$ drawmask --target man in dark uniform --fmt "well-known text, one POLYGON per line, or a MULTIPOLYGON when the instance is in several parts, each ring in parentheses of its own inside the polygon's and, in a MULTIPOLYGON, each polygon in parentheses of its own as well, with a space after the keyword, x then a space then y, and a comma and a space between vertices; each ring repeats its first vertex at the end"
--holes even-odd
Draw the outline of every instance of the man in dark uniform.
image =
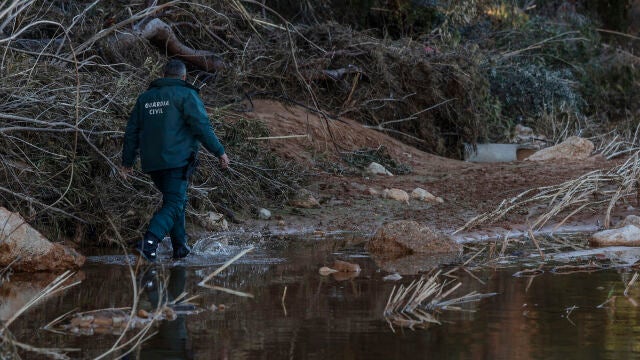
POLYGON ((155 213, 142 240, 136 244, 135 248, 139 255, 148 261, 155 262, 157 246, 167 233, 170 235, 173 249, 173 257, 177 259, 185 257, 189 254, 190 250, 186 240, 185 223, 185 207, 187 199, 188 180, 196 165, 198 151, 201 143, 210 152, 218 157, 222 168, 228 168, 229 160, 223 147, 213 131, 203 103, 198 94, 199 90, 186 82, 186 66, 178 60, 170 60, 165 67, 164 77, 153 81, 148 90, 139 96, 129 119, 125 132, 121 170, 123 174, 130 174, 139 149, 142 171, 149 174, 158 190, 162 193, 163 199, 162 207, 155 213))

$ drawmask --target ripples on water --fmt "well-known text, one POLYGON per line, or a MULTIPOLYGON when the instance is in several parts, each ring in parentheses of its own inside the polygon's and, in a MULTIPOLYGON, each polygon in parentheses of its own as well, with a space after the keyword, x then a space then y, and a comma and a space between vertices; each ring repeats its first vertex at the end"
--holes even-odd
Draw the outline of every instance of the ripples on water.
MULTIPOLYGON (((176 265, 165 260, 156 268, 169 277, 170 286, 200 296, 196 301, 205 311, 192 315, 180 315, 177 321, 159 323, 156 335, 132 354, 131 359, 463 359, 617 359, 640 358, 640 346, 637 342, 640 331, 640 289, 632 287, 624 297, 625 282, 631 279, 633 272, 625 269, 612 269, 589 273, 556 275, 546 272, 538 276, 518 278, 512 276, 521 266, 490 269, 475 272, 478 281, 462 271, 453 274, 464 284, 457 294, 462 295, 471 291, 498 292, 497 296, 483 300, 458 312, 448 311, 437 315, 442 324, 422 330, 396 329, 394 334, 381 315, 393 285, 409 283, 414 277, 405 277, 397 283, 381 280, 386 275, 360 247, 343 240, 310 241, 295 239, 273 251, 263 245, 224 271, 212 281, 217 285, 253 294, 254 298, 243 298, 196 286, 200 280, 242 249, 213 237, 199 242, 194 247, 194 256, 176 265), (360 276, 342 281, 333 276, 325 277, 318 275, 318 267, 331 264, 336 257, 359 263, 363 270, 360 276), (210 311, 213 304, 225 304, 225 311, 210 311), (597 308, 600 304, 615 296, 608 306, 597 308)), ((130 305, 132 297, 124 255, 102 255, 90 258, 90 263, 81 271, 84 283, 31 309, 11 329, 17 338, 37 346, 82 348, 81 354, 70 354, 72 358, 89 358, 107 349, 116 338, 112 336, 77 336, 51 333, 38 328, 60 315, 77 307, 81 311, 130 305)), ((10 313, 20 294, 47 283, 16 277, 2 286, 0 314, 10 313)), ((143 293, 141 306, 150 306, 147 296, 143 293)), ((169 248, 163 248, 162 254, 170 256, 169 248)))

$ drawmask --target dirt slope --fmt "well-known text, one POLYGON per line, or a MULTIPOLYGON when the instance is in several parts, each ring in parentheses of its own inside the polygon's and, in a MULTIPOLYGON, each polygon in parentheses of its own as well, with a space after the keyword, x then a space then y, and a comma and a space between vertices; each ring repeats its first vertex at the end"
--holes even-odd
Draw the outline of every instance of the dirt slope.
MULTIPOLYGON (((596 156, 584 161, 570 162, 520 162, 493 164, 474 164, 440 157, 422 152, 380 132, 366 128, 351 120, 325 120, 300 106, 291 106, 268 100, 255 100, 253 112, 247 115, 264 121, 270 130, 272 136, 301 135, 309 134, 308 138, 268 140, 270 148, 283 156, 305 162, 313 168, 315 158, 338 159, 337 152, 384 145, 396 160, 410 164, 414 170, 411 174, 391 177, 382 176, 372 177, 366 175, 344 176, 333 175, 316 168, 317 173, 310 187, 321 199, 323 207, 317 210, 302 210, 283 209, 276 211, 292 229, 355 230, 370 232, 383 222, 392 219, 409 219, 429 224, 446 231, 452 231, 465 223, 475 215, 492 209, 502 201, 530 188, 557 184, 596 169, 608 169, 616 164, 596 156), (412 200, 408 205, 366 194, 363 190, 369 187, 380 190, 387 188, 399 188, 409 192, 416 187, 421 187, 445 199, 445 204, 431 205, 412 200)), ((526 223, 528 218, 536 215, 534 209, 512 215, 497 226, 509 228, 526 223)))

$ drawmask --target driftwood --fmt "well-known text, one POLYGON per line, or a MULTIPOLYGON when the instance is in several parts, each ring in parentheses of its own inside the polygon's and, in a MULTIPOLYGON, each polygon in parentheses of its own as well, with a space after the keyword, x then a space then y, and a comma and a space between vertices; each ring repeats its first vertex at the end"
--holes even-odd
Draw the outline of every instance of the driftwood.
POLYGON ((113 45, 120 47, 128 47, 135 46, 136 42, 141 38, 149 41, 170 56, 174 56, 199 68, 208 72, 222 70, 224 67, 224 62, 213 52, 194 49, 184 44, 177 38, 170 25, 157 17, 148 21, 143 21, 134 26, 133 32, 114 35, 109 41, 113 45))

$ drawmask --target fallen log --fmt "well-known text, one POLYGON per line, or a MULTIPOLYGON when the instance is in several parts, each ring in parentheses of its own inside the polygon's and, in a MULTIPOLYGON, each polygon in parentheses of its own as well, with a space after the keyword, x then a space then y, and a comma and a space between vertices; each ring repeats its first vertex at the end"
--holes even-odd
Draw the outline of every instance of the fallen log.
POLYGON ((174 56, 199 68, 208 72, 221 70, 225 67, 223 61, 214 52, 194 49, 184 44, 177 38, 170 25, 157 17, 148 21, 143 21, 134 26, 133 32, 127 33, 121 33, 110 38, 109 42, 120 48, 134 46, 137 41, 141 38, 146 40, 165 52, 169 56, 174 56))

